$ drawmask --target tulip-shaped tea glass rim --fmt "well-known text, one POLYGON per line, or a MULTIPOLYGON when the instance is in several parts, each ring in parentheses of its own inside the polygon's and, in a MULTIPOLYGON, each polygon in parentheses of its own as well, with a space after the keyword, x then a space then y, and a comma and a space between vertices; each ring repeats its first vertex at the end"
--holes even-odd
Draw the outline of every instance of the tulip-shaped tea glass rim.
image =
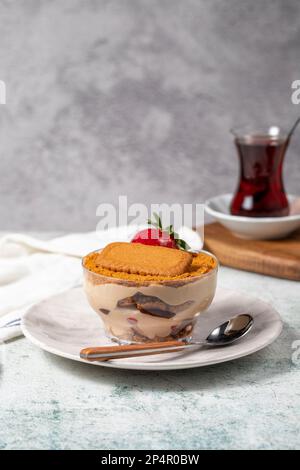
POLYGON ((238 141, 244 141, 249 142, 262 140, 267 138, 269 140, 279 141, 287 140, 289 135, 289 130, 281 126, 275 125, 249 125, 238 126, 230 129, 230 131, 233 135, 238 141))

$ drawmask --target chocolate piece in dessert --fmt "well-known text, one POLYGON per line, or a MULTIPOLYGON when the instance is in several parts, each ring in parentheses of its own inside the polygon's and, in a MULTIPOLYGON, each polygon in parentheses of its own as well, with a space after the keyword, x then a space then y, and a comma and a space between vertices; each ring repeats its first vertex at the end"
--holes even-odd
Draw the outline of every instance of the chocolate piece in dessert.
POLYGON ((152 307, 148 307, 148 309, 146 309, 142 307, 137 304, 137 306, 138 310, 142 313, 151 315, 155 316, 169 319, 175 316, 176 314, 170 311, 166 310, 161 310, 158 308, 152 307))
POLYGON ((175 339, 179 340, 190 336, 192 332, 194 325, 195 321, 185 326, 179 327, 176 331, 171 329, 170 334, 167 336, 161 337, 163 336, 157 335, 153 338, 150 339, 142 333, 142 331, 137 327, 133 327, 131 328, 133 335, 132 340, 136 342, 147 342, 152 341, 150 342, 167 341, 171 341, 175 339))
POLYGON ((99 311, 106 315, 108 315, 110 312, 110 310, 103 308, 99 308, 99 311))
POLYGON ((118 308, 135 309, 136 307, 136 303, 133 299, 133 297, 128 297, 121 299, 117 302, 117 306, 118 308))
POLYGON ((189 332, 193 330, 195 320, 193 318, 189 318, 185 320, 184 320, 180 323, 171 327, 171 335, 175 337, 181 332, 184 330, 187 332, 189 332))
POLYGON ((174 317, 178 313, 186 309, 194 303, 191 301, 187 301, 181 304, 177 305, 171 305, 154 296, 149 296, 145 295, 140 292, 138 292, 130 297, 125 298, 118 301, 117 307, 122 308, 136 308, 142 313, 148 314, 165 318, 170 318, 174 317))

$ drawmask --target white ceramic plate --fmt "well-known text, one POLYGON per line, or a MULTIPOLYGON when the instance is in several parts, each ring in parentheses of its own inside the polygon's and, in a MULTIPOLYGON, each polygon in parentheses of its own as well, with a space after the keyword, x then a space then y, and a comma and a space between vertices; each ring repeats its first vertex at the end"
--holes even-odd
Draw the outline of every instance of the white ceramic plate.
MULTIPOLYGON (((264 302, 233 291, 218 289, 212 306, 200 316, 195 333, 195 338, 200 339, 205 338, 212 329, 231 317, 241 313, 250 313, 254 319, 254 324, 248 335, 232 345, 213 349, 207 348, 191 352, 146 356, 142 358, 118 359, 105 362, 92 362, 92 364, 101 366, 126 369, 157 370, 180 369, 204 366, 231 360, 256 352, 273 342, 281 332, 282 323, 278 313, 269 305, 264 302)), ((79 357, 80 350, 85 347, 92 346, 110 344, 104 333, 101 320, 92 310, 88 304, 82 289, 76 288, 46 300, 31 308, 25 315, 22 322, 22 328, 26 337, 36 345, 51 353, 81 362, 87 362, 79 357)))
POLYGON ((300 227, 300 209, 295 206, 299 204, 299 198, 289 195, 288 197, 291 207, 291 215, 283 217, 268 217, 256 218, 240 216, 234 216, 230 214, 230 204, 233 196, 231 193, 217 196, 206 201, 205 206, 205 211, 212 216, 228 229, 243 238, 252 239, 279 239, 285 237, 300 227))

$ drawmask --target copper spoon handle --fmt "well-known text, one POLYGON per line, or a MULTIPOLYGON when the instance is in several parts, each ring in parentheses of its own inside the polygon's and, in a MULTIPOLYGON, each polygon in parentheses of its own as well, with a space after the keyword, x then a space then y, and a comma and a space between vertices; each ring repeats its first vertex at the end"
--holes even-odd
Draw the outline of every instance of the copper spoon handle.
POLYGON ((188 347, 186 343, 181 341, 177 341, 173 341, 148 343, 142 344, 135 344, 114 346, 92 347, 85 348, 80 351, 80 358, 90 361, 106 361, 110 359, 115 359, 158 354, 169 352, 176 352, 188 347))

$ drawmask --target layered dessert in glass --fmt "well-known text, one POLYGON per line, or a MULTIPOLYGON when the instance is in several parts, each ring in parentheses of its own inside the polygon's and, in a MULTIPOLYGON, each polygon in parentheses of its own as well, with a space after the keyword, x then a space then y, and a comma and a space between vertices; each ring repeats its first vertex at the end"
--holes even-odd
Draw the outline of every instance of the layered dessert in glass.
POLYGON ((108 337, 122 344, 140 342, 166 341, 175 339, 190 340, 197 317, 209 307, 215 295, 218 264, 216 258, 208 252, 191 253, 181 250, 176 250, 160 246, 149 246, 137 243, 124 243, 110 243, 103 250, 90 253, 83 259, 84 281, 84 289, 90 304, 94 310, 102 319, 108 337))

